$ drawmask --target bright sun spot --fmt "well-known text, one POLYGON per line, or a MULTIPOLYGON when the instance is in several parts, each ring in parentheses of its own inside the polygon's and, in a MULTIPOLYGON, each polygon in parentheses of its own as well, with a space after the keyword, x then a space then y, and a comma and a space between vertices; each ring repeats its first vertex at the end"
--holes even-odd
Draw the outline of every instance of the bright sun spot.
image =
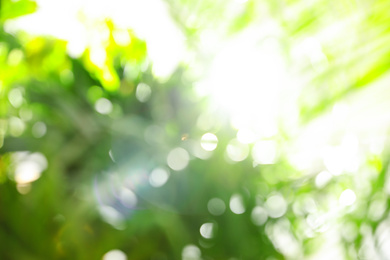
POLYGON ((210 95, 213 101, 221 106, 224 112, 229 115, 233 126, 238 130, 237 139, 244 144, 252 143, 259 138, 268 138, 274 136, 278 131, 277 121, 279 101, 279 93, 286 77, 285 66, 280 49, 279 42, 275 39, 271 37, 267 37, 255 39, 251 31, 242 33, 242 34, 229 42, 216 56, 212 65, 209 77, 196 85, 200 95, 210 95))
POLYGON ((353 204, 356 200, 356 196, 354 192, 350 189, 347 189, 343 191, 340 196, 339 201, 342 206, 349 206, 353 204))
POLYGON ((218 141, 217 137, 213 134, 211 133, 207 133, 203 135, 201 139, 201 145, 204 150, 209 151, 214 151, 212 150, 216 149, 218 141))

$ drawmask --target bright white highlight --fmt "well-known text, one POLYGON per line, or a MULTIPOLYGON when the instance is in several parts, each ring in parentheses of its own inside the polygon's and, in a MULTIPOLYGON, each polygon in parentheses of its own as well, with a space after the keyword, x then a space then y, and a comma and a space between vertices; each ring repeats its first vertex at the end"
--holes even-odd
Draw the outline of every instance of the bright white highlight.
POLYGON ((160 187, 164 185, 167 181, 169 177, 169 172, 164 169, 160 168, 155 168, 151 173, 149 177, 149 182, 151 186, 156 187, 160 187))
POLYGON ((124 216, 118 211, 114 208, 109 206, 100 206, 98 209, 101 216, 102 216, 103 220, 110 224, 117 229, 121 230, 124 229, 124 216))
POLYGON ((182 251, 182 260, 200 260, 201 255, 201 251, 200 250, 197 246, 190 244, 186 246, 185 246, 182 251))
POLYGON ((112 105, 111 101, 105 98, 101 98, 96 101, 95 106, 96 111, 102 114, 107 114, 111 113, 112 109, 113 109, 113 105, 112 105))
POLYGON ((237 133, 237 140, 242 143, 244 144, 248 144, 252 143, 256 140, 257 136, 256 135, 251 129, 241 128, 237 133))
POLYGON ((353 204, 356 200, 356 196, 354 192, 350 189, 347 189, 343 191, 340 196, 339 201, 342 206, 349 206, 353 204))
MULTIPOLYGON (((107 36, 107 28, 103 27, 103 23, 107 18, 111 19, 116 26, 121 29, 113 33, 115 42, 119 45, 128 45, 131 40, 124 29, 130 28, 134 30, 135 34, 147 42, 148 52, 153 65, 153 74, 158 77, 167 77, 172 73, 182 59, 185 53, 184 37, 171 17, 165 3, 160 0, 129 1, 125 0, 114 0, 110 2, 82 0, 76 1, 60 1, 38 0, 39 9, 34 14, 7 21, 5 27, 8 32, 14 32, 20 29, 24 30, 32 34, 43 35, 52 35, 57 38, 68 41, 68 53, 73 57, 80 57, 87 47, 101 45, 105 43, 107 36), (91 28, 90 23, 91 22, 101 21, 102 26, 91 28), (80 20, 80 13, 86 18, 86 22, 80 20)), ((101 64, 105 58, 105 54, 95 48, 92 55, 94 63, 101 64)), ((18 61, 14 57, 13 62, 18 61)))
POLYGON ((17 88, 15 88, 9 91, 8 96, 9 101, 13 107, 14 106, 16 108, 20 107, 22 105, 23 101, 23 96, 21 90, 17 88))
POLYGON ((236 214, 243 214, 245 211, 245 209, 242 196, 238 194, 234 194, 233 196, 232 194, 229 205, 232 212, 236 214))
POLYGON ((129 33, 127 30, 119 29, 117 29, 113 31, 113 37, 116 43, 121 46, 126 46, 130 44, 131 40, 129 33))
POLYGON ((138 200, 137 197, 134 192, 129 189, 125 188, 123 188, 120 193, 120 198, 121 202, 125 207, 130 208, 134 208, 136 205, 138 200))
POLYGON ((277 150, 276 142, 271 140, 263 140, 265 141, 260 141, 256 142, 252 150, 252 156, 255 162, 259 164, 272 164, 274 163, 276 158, 277 150))
POLYGON ((268 198, 265 204, 267 211, 269 216, 273 218, 278 218, 282 216, 286 213, 287 209, 287 204, 285 200, 279 193, 268 198))
POLYGON ((322 171, 317 175, 315 179, 315 183, 318 188, 322 188, 331 180, 332 176, 328 171, 322 171))
POLYGON ((111 250, 108 252, 103 256, 103 260, 127 260, 127 257, 125 253, 120 250, 116 249, 112 250, 111 250))
POLYGON ((207 239, 211 239, 213 237, 213 233, 214 225, 213 223, 205 223, 201 226, 200 231, 200 233, 203 237, 207 239))
MULTIPOLYGON (((278 133, 278 125, 277 127, 280 94, 280 90, 283 86, 286 79, 285 63, 281 54, 279 42, 275 38, 263 36, 258 36, 260 31, 267 35, 269 31, 269 26, 278 26, 268 24, 266 28, 262 28, 255 32, 250 29, 243 32, 229 41, 217 54, 214 60, 208 77, 195 85, 199 95, 210 95, 213 100, 230 116, 232 125, 238 130, 237 139, 241 142, 246 144, 254 142, 259 138, 269 138, 278 133)), ((272 28, 273 32, 278 31, 278 28, 272 28)))
POLYGON ((16 161, 15 178, 16 182, 21 185, 30 183, 40 178, 41 174, 47 167, 47 161, 44 155, 40 153, 35 153, 29 154, 25 152, 14 153, 14 160, 16 161))
POLYGON ((249 154, 249 149, 248 145, 244 144, 243 144, 236 139, 234 139, 230 141, 226 149, 227 156, 233 161, 236 162, 242 161, 246 159, 249 154))
POLYGON ((268 215, 267 211, 264 208, 260 206, 256 206, 252 211, 251 216, 252 221, 254 224, 259 226, 264 224, 267 220, 268 219, 268 215))
POLYGON ((149 100, 150 97, 152 93, 150 86, 144 83, 139 83, 136 90, 136 97, 139 101, 143 103, 149 100))
POLYGON ((218 139, 214 134, 210 133, 207 133, 203 135, 201 139, 201 145, 204 150, 208 151, 212 151, 217 148, 218 139))
POLYGON ((170 151, 167 157, 167 163, 170 168, 176 171, 178 171, 182 170, 187 167, 190 158, 188 153, 185 149, 178 147, 170 151))

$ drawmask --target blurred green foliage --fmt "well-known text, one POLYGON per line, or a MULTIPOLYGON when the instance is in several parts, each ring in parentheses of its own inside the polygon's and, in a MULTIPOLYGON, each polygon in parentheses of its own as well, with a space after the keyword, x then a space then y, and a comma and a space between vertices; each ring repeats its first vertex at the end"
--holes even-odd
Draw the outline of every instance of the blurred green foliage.
POLYGON ((280 124, 279 133, 260 144, 276 143, 278 152, 276 162, 263 164, 256 162, 256 145, 237 143, 237 130, 232 126, 229 116, 214 108, 211 100, 196 94, 196 83, 207 75, 213 53, 202 46, 203 33, 212 31, 223 42, 251 29, 256 32, 259 25, 270 23, 271 36, 276 38, 293 75, 299 75, 302 80, 298 88, 296 129, 303 129, 364 88, 370 88, 387 73, 390 48, 388 44, 389 20, 386 1, 341 1, 332 3, 320 0, 314 1, 194 1, 174 0, 166 2, 172 17, 187 39, 186 46, 194 55, 198 67, 182 62, 169 77, 163 79, 153 74, 153 64, 148 55, 148 42, 138 37, 133 30, 127 29, 121 32, 127 41, 123 44, 115 40, 114 34, 118 29, 111 18, 99 22, 100 30, 108 33, 108 39, 98 43, 101 60, 96 60, 96 46, 88 46, 79 58, 67 54, 68 41, 47 36, 34 36, 22 31, 12 33, 6 30, 6 21, 35 11, 37 5, 31 1, 3 1, 1 2, 0 53, 0 259, 101 259, 111 249, 120 249, 131 259, 317 259, 321 256, 348 259, 372 259, 389 256, 382 246, 390 238, 382 234, 388 231, 389 197, 387 189, 388 165, 386 150, 377 153, 359 148, 359 168, 330 175, 326 160, 309 169, 301 169, 291 162, 289 149, 299 137, 296 130, 280 124), (200 140, 207 131, 218 136, 218 147, 212 153, 201 149, 200 140), (155 187, 148 181, 156 168, 170 173, 168 181, 161 187, 155 187), (177 171, 167 159, 176 146, 186 150, 173 156, 189 163, 177 171), (237 156, 247 155, 235 161, 229 158, 229 151, 237 156), (338 255, 327 253, 337 247, 338 255), (275 23, 280 30, 272 31, 275 23))

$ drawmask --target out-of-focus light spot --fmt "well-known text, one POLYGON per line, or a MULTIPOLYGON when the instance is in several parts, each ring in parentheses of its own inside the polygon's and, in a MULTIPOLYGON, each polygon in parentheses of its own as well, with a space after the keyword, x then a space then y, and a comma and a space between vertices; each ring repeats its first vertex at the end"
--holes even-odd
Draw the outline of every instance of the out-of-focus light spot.
POLYGON ((314 230, 318 232, 322 232, 326 230, 328 228, 325 224, 324 226, 325 221, 324 217, 318 214, 308 214, 307 218, 306 216, 306 221, 309 226, 314 230))
POLYGON ((327 67, 328 63, 327 57, 326 56, 322 51, 322 47, 320 42, 317 38, 313 37, 307 37, 301 44, 300 48, 301 48, 303 53, 308 56, 312 65, 315 70, 319 72, 323 70, 327 67))
POLYGON ((296 239, 292 233, 290 232, 291 226, 290 222, 286 219, 282 219, 277 222, 272 226, 268 224, 266 226, 266 231, 269 235, 276 248, 277 248, 289 259, 300 259, 303 257, 299 257, 300 252, 300 243, 296 239))
POLYGON ((287 204, 285 200, 279 193, 268 198, 265 204, 265 206, 267 210, 269 216, 273 218, 278 218, 282 216, 286 213, 287 209, 287 204))
POLYGON ((192 140, 190 139, 186 141, 189 145, 191 149, 190 150, 191 154, 200 159, 205 160, 209 159, 211 157, 212 153, 211 151, 208 151, 204 149, 201 145, 201 144, 200 140, 192 140))
POLYGON ((25 124, 20 118, 16 117, 11 117, 9 120, 9 131, 11 135, 17 137, 23 134, 23 133, 25 129, 25 124))
POLYGON ((101 68, 102 67, 104 66, 107 56, 105 49, 103 47, 96 45, 95 45, 91 47, 90 52, 90 59, 92 63, 101 68))
POLYGON ((67 52, 69 55, 71 57, 76 59, 80 57, 84 52, 86 48, 87 44, 86 40, 84 39, 79 39, 79 41, 72 41, 68 42, 67 47, 67 52))
POLYGON ((109 153, 109 156, 113 162, 117 162, 116 161, 113 154, 112 150, 109 150, 108 155, 109 153))
POLYGON ((120 250, 116 249, 108 251, 103 257, 102 260, 127 260, 127 257, 125 253, 120 250))
POLYGON ((115 79, 112 73, 109 69, 104 69, 102 75, 102 76, 104 80, 104 81, 109 82, 113 82, 115 79))
POLYGON ((17 88, 13 89, 8 93, 8 98, 12 106, 14 106, 16 108, 20 107, 22 105, 23 101, 23 96, 21 90, 17 88))
POLYGON ((24 121, 28 121, 32 119, 33 115, 33 114, 32 110, 26 107, 22 107, 19 111, 20 118, 24 121))
POLYGON ((358 138, 354 135, 346 135, 343 139, 340 148, 342 152, 344 161, 344 170, 351 172, 356 172, 358 169, 360 164, 358 155, 359 143, 358 138))
POLYGON ((249 149, 248 145, 240 143, 237 139, 232 139, 227 146, 226 151, 227 154, 230 159, 235 162, 242 161, 247 158, 247 157, 249 154, 249 149))
POLYGON ((230 199, 229 206, 232 212, 236 214, 242 214, 246 211, 245 210, 243 199, 242 196, 238 194, 233 194, 230 199))
POLYGON ((264 224, 267 220, 268 219, 268 215, 267 211, 264 208, 260 206, 256 206, 252 211, 251 216, 252 221, 254 224, 259 226, 264 224))
POLYGON ((385 139, 385 137, 375 137, 377 138, 373 138, 370 140, 369 149, 370 152, 376 155, 380 155, 383 151, 386 137, 385 139))
MULTIPOLYGON (((258 41, 250 29, 238 35, 220 49, 217 54, 210 69, 209 76, 196 83, 196 90, 199 95, 210 95, 220 107, 223 110, 230 116, 231 122, 235 128, 240 130, 251 129, 259 138, 267 138, 273 136, 277 131, 277 115, 279 107, 279 91, 285 79, 285 64, 281 50, 281 46, 278 40, 273 37, 268 37, 259 44, 251 44, 258 41), (258 77, 260 71, 261 78, 258 77), (239 90, 236 86, 240 86, 239 90)), ((237 137, 245 143, 255 141, 243 132, 237 137)))
POLYGON ((44 155, 40 153, 34 153, 30 154, 26 153, 15 153, 14 157, 16 162, 15 175, 15 181, 19 184, 25 184, 30 183, 40 178, 41 174, 47 167, 47 161, 44 155))
POLYGON ((306 170, 311 166, 312 154, 306 151, 296 151, 293 153, 288 154, 288 159, 292 166, 298 170, 302 171, 306 170))
POLYGON ((120 198, 121 202, 125 207, 129 208, 133 208, 136 206, 138 199, 137 201, 137 197, 135 193, 129 189, 125 188, 123 188, 120 193, 120 198))
POLYGON ((66 85, 71 84, 74 80, 74 75, 72 71, 68 69, 64 69, 66 70, 61 71, 60 75, 60 79, 62 83, 66 85))
POLYGON ((211 239, 213 236, 214 228, 214 224, 212 223, 205 223, 201 226, 200 231, 200 233, 203 237, 207 239, 211 239))
POLYGON ((247 144, 254 143, 252 142, 256 141, 257 136, 256 135, 252 130, 243 128, 244 129, 239 129, 237 133, 237 139, 240 143, 247 144))
POLYGON ((19 49, 14 49, 9 53, 7 61, 10 66, 15 66, 19 64, 22 60, 24 55, 23 52, 19 49))
POLYGON ((349 172, 355 172, 359 168, 360 162, 358 154, 359 143, 357 137, 353 135, 347 134, 343 139, 341 145, 337 146, 328 146, 324 148, 323 153, 323 161, 326 167, 330 173, 337 176, 341 174, 346 171, 349 172))
POLYGON ((98 86, 94 85, 95 86, 90 86, 88 89, 87 96, 88 100, 92 103, 95 103, 98 99, 102 97, 103 93, 102 88, 98 86))
POLYGON ((186 246, 185 246, 182 251, 182 260, 200 260, 201 258, 201 252, 200 250, 197 246, 190 244, 186 246))
POLYGON ((135 95, 138 100, 143 103, 149 100, 150 97, 152 93, 152 90, 150 86, 144 83, 139 83, 137 86, 135 95))
POLYGON ((110 224, 117 229, 122 230, 125 228, 124 219, 123 215, 114 208, 113 207, 102 205, 104 206, 100 206, 99 209, 100 214, 104 220, 105 221, 110 224))
POLYGON ((149 177, 149 183, 154 187, 160 187, 164 185, 167 181, 169 177, 169 172, 164 169, 160 168, 155 168, 151 173, 149 177))
POLYGON ((306 213, 315 213, 317 211, 317 207, 316 203, 312 198, 308 197, 306 197, 303 202, 303 209, 304 209, 306 213))
POLYGON ((43 137, 46 133, 47 129, 46 124, 42 122, 37 122, 33 125, 32 130, 32 134, 35 138, 39 138, 43 137))
POLYGON ((113 109, 113 105, 112 105, 111 101, 105 98, 101 98, 96 101, 95 106, 96 111, 102 114, 107 114, 111 113, 112 109, 113 109))
POLYGON ((26 161, 21 163, 17 166, 17 167, 15 171, 15 181, 18 183, 23 184, 32 182, 38 179, 41 175, 41 167, 36 162, 30 161, 26 161))
POLYGON ((226 208, 224 201, 218 198, 213 198, 211 199, 210 199, 207 205, 208 211, 213 215, 217 216, 221 215, 225 212, 226 208))
POLYGON ((207 151, 212 151, 217 147, 218 139, 214 134, 210 133, 207 133, 203 135, 201 139, 201 144, 202 148, 206 150, 207 151))
POLYGON ((349 109, 348 105, 342 103, 338 103, 334 105, 332 111, 332 117, 334 121, 338 122, 342 122, 346 119, 348 115, 349 109))
POLYGON ((121 46, 126 46, 130 44, 131 40, 129 33, 127 30, 120 30, 118 29, 113 31, 113 37, 116 43, 121 46))
POLYGON ((170 168, 176 171, 178 171, 182 170, 187 167, 190 158, 188 153, 185 149, 178 147, 170 151, 167 157, 167 163, 170 168))
POLYGON ((339 201, 342 206, 347 206, 351 205, 355 202, 356 198, 355 192, 350 189, 347 189, 343 191, 340 196, 339 201))
POLYGON ((31 190, 31 184, 29 183, 20 184, 18 183, 16 187, 18 192, 21 194, 24 194, 22 195, 29 193, 31 190))
POLYGON ((348 222, 342 224, 340 232, 342 236, 345 240, 349 242, 353 242, 356 238, 358 234, 358 229, 357 225, 353 222, 348 222))
POLYGON ((368 218, 373 221, 377 221, 380 220, 383 215, 386 211, 386 200, 375 200, 371 202, 370 205, 368 212, 368 218))
POLYGON ((128 174, 125 178, 124 183, 125 185, 133 190, 136 190, 140 188, 138 187, 143 187, 147 185, 149 176, 147 171, 141 168, 142 169, 134 169, 130 170, 128 174))
POLYGON ((275 141, 269 140, 262 140, 264 141, 259 141, 255 143, 254 147, 252 149, 252 156, 255 162, 259 164, 273 164, 275 161, 277 152, 276 143, 275 141))
POLYGON ((332 176, 328 171, 322 171, 317 175, 315 179, 315 183, 318 188, 322 188, 331 180, 332 176))
POLYGON ((340 149, 337 148, 339 147, 326 147, 324 151, 323 157, 323 161, 326 167, 330 173, 336 176, 341 174, 343 171, 344 167, 343 154, 341 154, 340 149))

